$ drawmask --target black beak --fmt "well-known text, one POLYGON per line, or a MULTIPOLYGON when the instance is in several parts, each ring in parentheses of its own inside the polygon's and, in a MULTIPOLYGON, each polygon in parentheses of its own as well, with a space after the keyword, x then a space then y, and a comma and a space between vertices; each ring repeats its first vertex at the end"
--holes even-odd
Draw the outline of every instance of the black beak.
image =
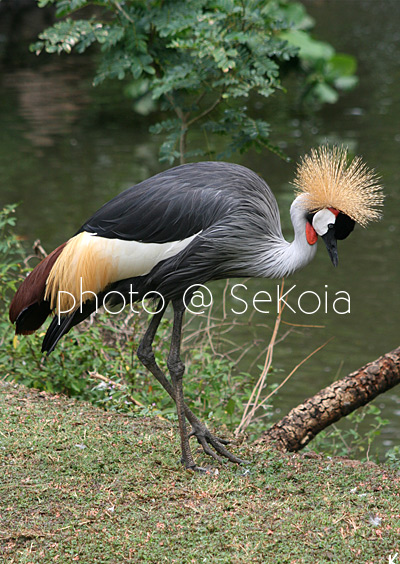
POLYGON ((327 249, 333 265, 336 267, 338 263, 337 240, 335 234, 334 226, 328 228, 328 232, 324 235, 322 237, 327 249))

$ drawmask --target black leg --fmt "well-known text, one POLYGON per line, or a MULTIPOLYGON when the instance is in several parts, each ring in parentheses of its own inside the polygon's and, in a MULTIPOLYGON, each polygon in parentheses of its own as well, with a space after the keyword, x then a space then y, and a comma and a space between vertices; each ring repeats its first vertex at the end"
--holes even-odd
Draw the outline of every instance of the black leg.
MULTIPOLYGON (((169 303, 165 303, 164 308, 158 313, 153 315, 149 326, 139 345, 137 352, 138 358, 142 363, 153 375, 163 387, 174 401, 176 397, 174 388, 156 362, 152 346, 155 335, 168 304, 169 303)), ((239 464, 245 462, 231 453, 223 446, 229 442, 214 437, 208 429, 192 412, 184 402, 183 407, 185 415, 193 428, 189 436, 196 436, 197 440, 202 446, 205 453, 222 463, 222 459, 215 452, 227 458, 231 461, 239 464), (210 445, 217 451, 211 450, 210 445)))
MULTIPOLYGON (((154 315, 146 332, 139 345, 137 352, 138 358, 142 363, 153 375, 163 387, 175 402, 175 393, 174 388, 156 362, 154 353, 152 348, 152 344, 157 330, 167 307, 168 303, 166 303, 163 309, 159 313, 154 315)), ((193 427, 199 430, 206 427, 201 422, 185 404, 184 407, 186 417, 193 427)))
MULTIPOLYGON (((175 403, 175 392, 172 385, 156 362, 154 353, 152 347, 153 341, 157 330, 168 304, 166 302, 164 308, 159 313, 154 315, 146 332, 139 345, 137 352, 138 357, 142 364, 147 368, 163 387, 174 401, 175 403)), ((184 406, 185 414, 192 425, 197 423, 202 424, 198 419, 185 404, 184 406)), ((159 308, 161 302, 158 305, 159 308)))
MULTIPOLYGON (((144 366, 148 369, 164 388, 171 397, 175 400, 174 394, 172 386, 156 362, 154 353, 152 348, 152 344, 156 333, 162 318, 168 305, 166 301, 162 310, 158 313, 153 315, 151 321, 147 330, 141 341, 137 350, 137 356, 144 366)), ((161 304, 161 300, 158 305, 158 308, 161 304)))
POLYGON ((173 385, 177 410, 180 435, 181 439, 182 461, 187 469, 197 469, 191 452, 189 442, 189 437, 187 432, 184 407, 183 388, 182 384, 185 367, 180 357, 181 337, 183 317, 185 308, 181 300, 173 302, 174 314, 174 319, 171 342, 170 350, 167 363, 173 385))

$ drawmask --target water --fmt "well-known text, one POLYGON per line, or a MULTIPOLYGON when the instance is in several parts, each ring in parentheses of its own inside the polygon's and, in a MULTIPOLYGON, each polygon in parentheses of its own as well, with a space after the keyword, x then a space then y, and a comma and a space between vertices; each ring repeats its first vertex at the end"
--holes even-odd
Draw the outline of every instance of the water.
MULTIPOLYGON (((342 143, 358 154, 381 175, 387 197, 384 219, 365 230, 359 228, 339 246, 339 267, 334 270, 322 244, 313 263, 286 282, 288 288, 296 284, 296 294, 312 289, 323 298, 326 289, 330 305, 337 291, 344 290, 351 296, 351 314, 337 315, 329 305, 327 315, 323 309, 313 315, 285 314, 285 320, 292 323, 324 326, 293 331, 275 350, 274 365, 285 374, 317 347, 333 337, 332 341, 298 371, 276 401, 276 418, 325 386, 399 345, 399 223, 400 201, 399 184, 400 116, 400 4, 396 1, 337 0, 305 3, 318 23, 315 33, 319 39, 330 41, 338 50, 355 55, 358 61, 359 88, 343 96, 335 106, 326 106, 315 116, 294 109, 291 96, 280 97, 264 108, 258 108, 259 114, 273 124, 273 141, 282 141, 293 162, 288 164, 271 154, 251 154, 234 159, 260 173, 268 182, 278 199, 285 235, 292 237, 288 211, 292 196, 291 186, 296 160, 311 147, 325 141, 342 143)), ((96 90, 91 89, 92 61, 82 57, 35 57, 20 47, 18 56, 4 56, 0 81, 0 168, 1 172, 0 203, 21 202, 18 212, 20 234, 29 242, 39 237, 47 250, 63 242, 96 209, 116 193, 164 168, 157 160, 158 140, 147 133, 148 123, 131 112, 130 103, 118 94, 118 85, 108 85, 96 90)), ((400 404, 399 391, 394 389, 375 400, 390 422, 381 435, 381 450, 398 443, 400 404)), ((248 282, 248 298, 261 289, 276 295, 276 281, 254 280, 248 282)), ((254 337, 259 341, 253 354, 267 344, 270 332, 259 326, 254 337)), ((239 327, 233 333, 238 344, 248 339, 248 329, 239 327)), ((274 316, 257 314, 256 323, 273 325, 274 316)), ((222 294, 223 284, 212 286, 214 295, 222 294)), ((247 358, 239 368, 247 370, 251 360, 247 358)), ((256 377, 260 371, 254 366, 252 373, 256 377)))

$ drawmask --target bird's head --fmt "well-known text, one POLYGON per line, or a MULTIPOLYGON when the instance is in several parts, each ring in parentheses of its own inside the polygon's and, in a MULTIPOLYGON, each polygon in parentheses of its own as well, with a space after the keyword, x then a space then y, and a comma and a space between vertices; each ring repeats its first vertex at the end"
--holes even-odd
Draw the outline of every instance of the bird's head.
POLYGON ((347 165, 347 149, 340 147, 332 147, 322 146, 303 158, 298 167, 294 183, 296 187, 299 204, 306 212, 306 237, 309 245, 316 244, 319 235, 323 240, 334 266, 338 265, 337 240, 345 239, 353 230, 356 222, 365 227, 368 222, 378 220, 381 216, 379 208, 383 203, 382 189, 374 172, 368 169, 359 157, 354 158, 351 163, 347 165))

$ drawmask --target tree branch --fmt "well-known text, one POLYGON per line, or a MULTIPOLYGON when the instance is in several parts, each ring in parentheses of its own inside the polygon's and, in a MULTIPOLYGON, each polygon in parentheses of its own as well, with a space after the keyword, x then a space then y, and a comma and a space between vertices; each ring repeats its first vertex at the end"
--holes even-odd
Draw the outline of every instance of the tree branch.
POLYGON ((272 443, 281 451, 297 451, 302 449, 321 431, 344 416, 365 405, 381 394, 400 383, 400 346, 389 353, 366 365, 357 371, 332 384, 290 411, 288 415, 265 432, 257 442, 272 443))
POLYGON ((219 97, 206 109, 197 116, 196 116, 189 121, 187 122, 186 127, 188 127, 197 121, 201 119, 213 111, 217 105, 221 102, 222 98, 222 92, 219 97))
POLYGON ((125 18, 131 23, 133 24, 135 23, 133 19, 129 16, 129 14, 125 11, 117 0, 113 0, 115 1, 113 2, 116 7, 118 11, 120 11, 125 18))

